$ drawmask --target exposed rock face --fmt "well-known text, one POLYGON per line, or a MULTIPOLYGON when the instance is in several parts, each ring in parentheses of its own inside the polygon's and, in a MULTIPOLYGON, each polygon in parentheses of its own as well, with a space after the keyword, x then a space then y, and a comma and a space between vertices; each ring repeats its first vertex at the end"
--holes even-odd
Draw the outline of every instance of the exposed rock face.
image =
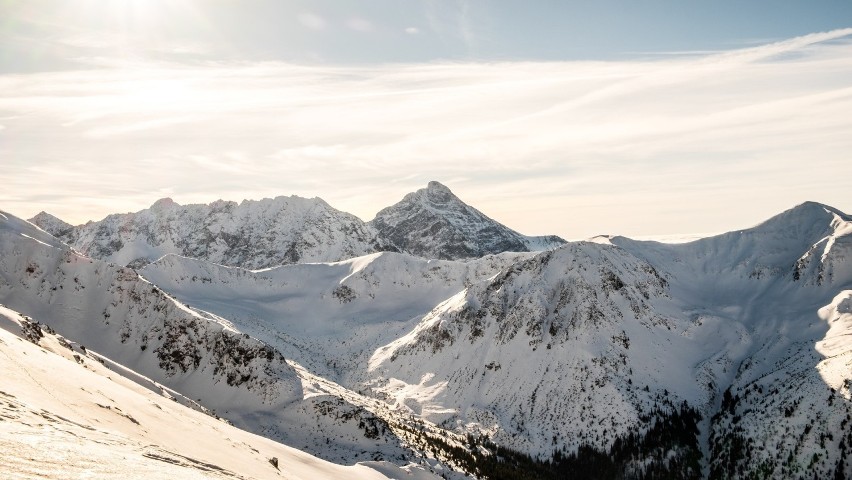
POLYGON ((566 242, 558 237, 527 237, 493 220, 474 208, 464 203, 445 186, 432 180, 427 187, 407 195, 398 203, 379 212, 369 224, 376 229, 379 235, 401 251, 428 258, 445 259, 458 259, 479 257, 489 254, 507 251, 525 252, 555 247, 566 242))

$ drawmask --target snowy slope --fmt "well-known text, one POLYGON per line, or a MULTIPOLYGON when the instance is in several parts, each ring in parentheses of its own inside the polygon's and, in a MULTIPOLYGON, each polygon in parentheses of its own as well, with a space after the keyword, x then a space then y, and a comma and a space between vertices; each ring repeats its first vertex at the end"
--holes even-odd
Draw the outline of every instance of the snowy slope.
POLYGON ((753 228, 731 232, 682 244, 663 244, 655 242, 639 242, 623 237, 612 237, 611 243, 626 249, 638 256, 656 264, 672 265, 672 269, 680 268, 686 274, 712 279, 714 275, 721 275, 759 279, 769 277, 783 277, 797 280, 803 276, 803 282, 821 284, 825 280, 832 280, 835 268, 841 268, 834 283, 841 284, 852 278, 852 273, 848 269, 848 258, 843 255, 849 252, 852 230, 849 216, 831 207, 813 202, 806 202, 771 218, 753 228))
POLYGON ((83 350, 13 310, 0 306, 0 376, 3 380, 0 390, 0 477, 7 479, 54 478, 297 478, 308 479, 331 478, 437 478, 421 469, 401 468, 386 462, 372 462, 351 466, 334 465, 297 450, 235 428, 215 418, 182 406, 125 378, 133 374, 90 350, 83 350))
POLYGON ((209 205, 179 205, 167 198, 159 200, 148 209, 133 213, 111 215, 98 222, 92 222, 67 230, 57 226, 57 218, 47 215, 34 216, 33 223, 53 233, 85 255, 123 265, 139 267, 170 253, 199 258, 222 264, 259 268, 291 263, 340 260, 384 249, 376 242, 375 233, 355 216, 336 210, 320 199, 307 199, 295 196, 282 197, 257 201, 229 202, 219 200, 209 205))
MULTIPOLYGON (((849 217, 829 207, 808 202, 753 228, 677 246, 617 238, 611 244, 575 243, 519 263, 489 281, 471 286, 433 311, 410 332, 377 350, 370 363, 375 388, 399 408, 411 410, 448 427, 487 433, 499 443, 545 457, 555 450, 576 451, 581 444, 605 451, 630 434, 647 430, 684 404, 704 415, 698 435, 706 461, 704 473, 714 478, 764 472, 773 477, 789 477, 794 471, 832 475, 849 447, 852 429, 848 388, 852 381, 847 355, 852 345, 843 328, 852 279, 849 217), (727 389, 732 397, 749 395, 747 402, 725 401, 727 389)), ((686 461, 694 453, 687 450, 674 455, 686 461)))
POLYGON ((281 355, 258 342, 215 322, 207 321, 141 278, 132 270, 84 257, 55 241, 52 246, 36 237, 40 231, 28 223, 7 215, 0 222, 0 302, 28 315, 39 318, 64 335, 96 350, 119 362, 179 391, 199 392, 210 388, 224 402, 237 402, 245 405, 245 415, 253 414, 254 410, 278 409, 302 397, 299 379, 281 355))
POLYGON ((448 259, 459 259, 479 257, 484 255, 507 251, 521 252, 548 250, 566 242, 557 236, 537 237, 526 237, 491 219, 463 202, 446 187, 438 182, 431 181, 427 187, 406 195, 399 203, 381 210, 369 224, 377 230, 380 236, 402 251, 427 258, 448 259))
POLYGON ((532 253, 504 253, 467 261, 427 260, 405 254, 382 252, 336 263, 291 265, 256 271, 221 266, 204 261, 171 255, 164 257, 140 270, 141 275, 187 304, 228 319, 242 331, 262 340, 318 374, 340 380, 353 387, 358 385, 354 379, 363 377, 368 359, 374 349, 411 329, 420 318, 446 299, 473 283, 490 277, 520 259, 533 257, 532 253))
POLYGON ((280 351, 234 328, 233 323, 209 313, 190 309, 139 276, 133 270, 81 256, 34 226, 5 213, 0 219, 0 301, 18 311, 41 320, 67 338, 103 354, 143 375, 151 381, 200 401, 215 414, 228 419, 239 427, 285 443, 309 450, 325 459, 346 463, 365 460, 393 459, 404 463, 420 455, 377 415, 375 401, 353 394, 342 399, 339 387, 318 388, 314 377, 302 373, 299 366, 286 360, 280 351))
POLYGON ((516 264, 487 282, 476 284, 434 309, 413 331, 376 351, 370 363, 375 388, 394 399, 396 405, 448 425, 490 432, 498 443, 535 454, 548 454, 555 448, 574 450, 581 444, 603 445, 644 425, 640 417, 649 414, 665 387, 679 386, 675 404, 684 399, 706 402, 707 392, 692 381, 691 373, 678 369, 687 358, 699 356, 677 344, 685 323, 658 312, 673 309, 667 295, 667 282, 648 264, 637 260, 622 250, 589 243, 574 243, 516 264))
POLYGON ((612 242, 655 264, 671 276, 672 295, 681 300, 683 310, 702 325, 711 320, 739 333, 740 340, 736 348, 728 348, 731 364, 718 375, 716 411, 711 410, 709 448, 711 475, 736 476, 756 471, 777 478, 804 474, 828 477, 842 464, 848 477, 850 470, 845 458, 852 442, 850 394, 841 387, 852 383, 848 357, 852 342, 846 332, 846 299, 852 286, 852 218, 836 209, 808 201, 750 229, 733 232, 680 245, 667 245, 616 238, 612 242), (724 401, 724 390, 729 390, 731 401, 724 401))

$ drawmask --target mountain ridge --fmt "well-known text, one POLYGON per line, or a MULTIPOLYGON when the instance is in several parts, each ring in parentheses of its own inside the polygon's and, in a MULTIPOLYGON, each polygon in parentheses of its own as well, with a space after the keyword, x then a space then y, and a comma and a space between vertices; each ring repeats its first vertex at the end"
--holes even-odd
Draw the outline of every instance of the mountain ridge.
POLYGON ((370 222, 364 222, 355 216, 335 209, 319 197, 309 199, 293 195, 237 202, 220 200, 207 204, 179 205, 170 198, 159 199, 147 209, 131 213, 109 215, 102 220, 73 226, 43 211, 32 218, 32 222, 88 256, 139 268, 169 253, 202 259, 225 265, 256 269, 286 264, 339 261, 381 251, 399 251, 428 258, 461 259, 508 251, 528 252, 552 248, 565 242, 557 236, 528 237, 509 229, 462 202, 445 185, 432 181, 426 189, 406 195, 409 200, 426 191, 452 201, 448 210, 431 212, 430 224, 414 232, 416 220, 404 223, 413 235, 421 235, 424 229, 439 224, 450 232, 430 242, 411 243, 398 234, 399 228, 388 227, 380 215, 370 222), (498 241, 490 240, 494 236, 500 237, 498 241))

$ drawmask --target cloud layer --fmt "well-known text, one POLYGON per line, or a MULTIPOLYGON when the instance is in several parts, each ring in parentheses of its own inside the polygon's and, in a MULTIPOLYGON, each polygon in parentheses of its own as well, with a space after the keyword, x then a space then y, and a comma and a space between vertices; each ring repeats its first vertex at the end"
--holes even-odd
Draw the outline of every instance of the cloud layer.
POLYGON ((304 66, 281 63, 118 63, 96 58, 90 70, 0 76, 0 150, 5 178, 0 207, 27 217, 43 209, 74 223, 100 218, 108 213, 142 209, 166 194, 181 203, 293 194, 322 197, 336 207, 366 218, 432 179, 440 180, 484 212, 525 233, 556 233, 572 239, 610 232, 637 235, 716 231, 744 227, 806 199, 852 208, 843 179, 852 175, 852 45, 848 28, 730 52, 602 62, 441 63, 360 67, 304 66))

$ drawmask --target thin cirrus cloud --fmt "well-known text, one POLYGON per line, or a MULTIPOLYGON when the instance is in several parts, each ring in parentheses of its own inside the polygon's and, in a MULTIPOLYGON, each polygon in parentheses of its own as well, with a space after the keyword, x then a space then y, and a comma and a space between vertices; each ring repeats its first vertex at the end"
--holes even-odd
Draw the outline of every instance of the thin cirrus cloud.
POLYGON ((360 32, 373 32, 374 28, 373 24, 369 21, 363 18, 357 17, 353 17, 346 20, 346 26, 352 30, 360 32))
POLYGON ((618 61, 451 63, 365 66, 303 66, 277 62, 100 64, 92 70, 0 76, 0 114, 7 128, 0 133, 0 151, 9 180, 0 196, 3 208, 27 217, 43 209, 74 223, 102 217, 108 213, 146 208, 164 191, 182 203, 295 194, 320 197, 365 219, 433 178, 445 182, 464 199, 512 227, 528 233, 555 233, 571 239, 606 233, 637 235, 718 231, 746 226, 807 198, 848 209, 845 189, 830 183, 852 174, 847 152, 852 151, 852 45, 848 28, 724 53, 618 61), (745 213, 736 207, 745 201, 754 206, 745 213), (655 224, 648 225, 648 212, 654 212, 655 224))
MULTIPOLYGON (((301 25, 311 30, 326 30, 331 24, 327 18, 318 14, 310 12, 304 12, 297 15, 296 18, 301 25)), ((374 25, 369 20, 359 17, 351 17, 344 20, 341 24, 350 30, 365 33, 374 31, 374 25)))
POLYGON ((305 27, 315 30, 322 30, 327 26, 327 22, 324 17, 314 13, 308 12, 304 12, 297 15, 297 20, 305 27))

